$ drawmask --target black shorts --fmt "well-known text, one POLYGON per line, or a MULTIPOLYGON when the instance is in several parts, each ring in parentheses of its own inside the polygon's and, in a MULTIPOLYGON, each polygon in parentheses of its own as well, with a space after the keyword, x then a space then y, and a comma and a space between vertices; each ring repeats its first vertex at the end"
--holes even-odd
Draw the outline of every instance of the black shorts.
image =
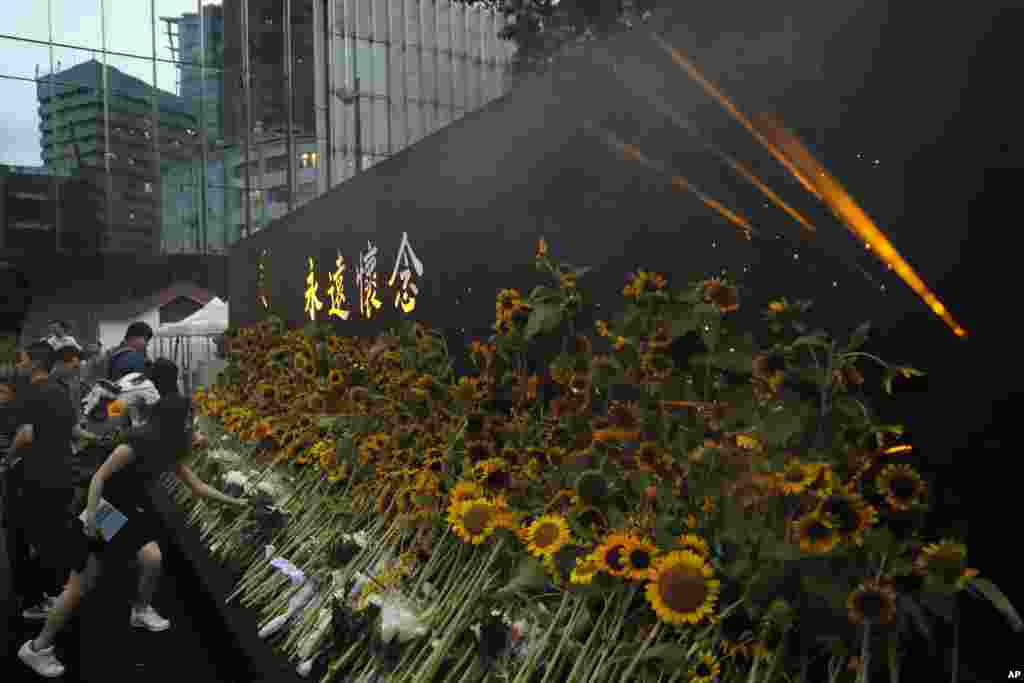
POLYGON ((80 520, 68 511, 72 495, 69 491, 43 491, 26 487, 24 497, 12 502, 14 507, 12 519, 24 532, 27 542, 37 549, 40 563, 45 567, 59 572, 70 571, 82 572, 86 566, 89 553, 89 543, 80 520))
POLYGON ((94 552, 104 560, 114 559, 116 560, 133 558, 141 548, 150 542, 159 540, 158 535, 161 529, 161 522, 153 510, 147 505, 141 505, 121 504, 117 501, 108 501, 128 518, 126 523, 109 542, 99 539, 88 542, 90 552, 94 552))

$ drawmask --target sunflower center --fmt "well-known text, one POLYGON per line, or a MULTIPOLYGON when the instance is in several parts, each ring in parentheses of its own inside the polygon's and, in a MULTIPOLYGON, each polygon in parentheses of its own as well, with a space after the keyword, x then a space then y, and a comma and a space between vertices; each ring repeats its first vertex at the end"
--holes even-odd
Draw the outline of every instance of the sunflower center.
POLYGON ((850 532, 858 528, 860 519, 857 512, 849 501, 844 499, 835 499, 830 501, 825 507, 827 514, 837 517, 840 530, 844 533, 850 532))
POLYGON ((609 567, 616 571, 621 571, 625 568, 622 563, 622 551, 624 550, 624 546, 618 545, 609 550, 606 556, 606 562, 609 567))
POLYGON ((546 548, 552 546, 558 539, 560 530, 557 524, 551 523, 546 523, 539 526, 535 531, 533 535, 533 539, 534 545, 538 548, 546 548))
POLYGON ((858 610, 866 619, 877 620, 882 616, 886 603, 884 597, 876 591, 864 591, 859 595, 856 603, 858 610))
POLYGON ((804 473, 800 467, 791 467, 786 471, 785 478, 788 483, 801 483, 804 479, 804 473))
POLYGON ((651 557, 648 551, 641 549, 634 549, 629 556, 630 565, 635 569, 643 570, 649 568, 651 564, 651 557))
POLYGON ((813 541, 818 541, 827 539, 831 534, 831 529, 823 523, 819 521, 814 521, 807 527, 806 534, 809 539, 813 541))
POLYGON ((475 535, 481 534, 485 531, 493 516, 493 511, 489 505, 478 504, 470 507, 463 516, 463 525, 470 534, 475 535))
POLYGON ((895 498, 906 499, 912 498, 915 494, 917 489, 916 483, 911 477, 900 477, 893 479, 890 483, 890 489, 895 498))
POLYGON ((674 567, 660 573, 658 580, 658 591, 664 603, 675 612, 685 613, 694 611, 703 604, 707 596, 708 591, 706 582, 702 574, 689 567, 674 567))
POLYGON ((487 475, 486 480, 486 485, 491 488, 502 489, 507 488, 510 483, 510 477, 509 473, 503 470, 497 470, 487 475))

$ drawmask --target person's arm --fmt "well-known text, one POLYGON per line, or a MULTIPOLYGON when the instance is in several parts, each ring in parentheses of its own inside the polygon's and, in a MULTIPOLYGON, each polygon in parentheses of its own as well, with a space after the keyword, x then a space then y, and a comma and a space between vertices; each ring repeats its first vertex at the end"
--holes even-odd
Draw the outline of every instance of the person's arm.
POLYGON ((226 504, 240 506, 244 506, 248 504, 246 500, 232 497, 225 494, 198 478, 190 466, 183 462, 176 465, 176 475, 190 490, 196 497, 207 499, 211 499, 226 504))
POLYGON ((99 502, 101 498, 105 484, 115 473, 134 461, 135 453, 131 446, 123 444, 115 448, 108 458, 93 476, 89 486, 86 509, 86 527, 88 532, 94 521, 99 502))
POLYGON ((32 424, 24 424, 19 427, 14 438, 12 450, 15 450, 31 445, 34 439, 34 430, 32 424))

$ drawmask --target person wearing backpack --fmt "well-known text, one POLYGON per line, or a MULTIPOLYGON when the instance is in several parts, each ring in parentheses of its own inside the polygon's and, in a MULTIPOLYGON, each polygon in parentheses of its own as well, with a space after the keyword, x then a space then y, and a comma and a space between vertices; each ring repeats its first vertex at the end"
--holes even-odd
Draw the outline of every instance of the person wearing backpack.
POLYGON ((154 335, 152 328, 146 323, 142 321, 135 321, 127 328, 124 339, 117 347, 102 355, 93 371, 92 381, 103 379, 115 382, 125 375, 134 372, 144 372, 146 368, 146 353, 148 345, 154 335))

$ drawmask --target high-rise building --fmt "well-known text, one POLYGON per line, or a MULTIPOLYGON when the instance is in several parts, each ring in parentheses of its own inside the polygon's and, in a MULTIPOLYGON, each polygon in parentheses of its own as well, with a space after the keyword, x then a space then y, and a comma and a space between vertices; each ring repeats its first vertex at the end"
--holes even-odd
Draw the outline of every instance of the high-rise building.
POLYGON ((254 230, 369 167, 504 94, 508 86, 505 74, 515 47, 497 36, 505 24, 502 12, 482 4, 471 6, 450 0, 247 0, 224 0, 224 67, 225 137, 231 148, 226 159, 228 194, 230 220, 245 224, 245 207, 241 200, 248 195, 250 227, 254 230), (248 30, 251 113, 247 118, 243 44, 248 30), (290 6, 290 41, 286 41, 284 6, 290 6), (248 18, 242 16, 242 6, 248 5, 248 18))
POLYGON ((202 18, 196 13, 185 13, 178 17, 161 17, 165 24, 172 58, 179 62, 177 92, 202 128, 206 128, 208 141, 213 144, 225 139, 224 122, 224 17, 221 5, 204 5, 202 18))
MULTIPOLYGON (((248 20, 251 108, 250 119, 254 127, 260 125, 268 134, 283 133, 287 130, 288 108, 285 62, 284 2, 280 0, 248 0, 248 20)), ((314 76, 313 67, 313 0, 290 0, 291 51, 293 58, 292 81, 292 99, 293 127, 297 134, 314 135, 315 121, 312 105, 314 76)), ((242 15, 243 3, 239 0, 225 0, 223 7, 224 41, 225 138, 230 143, 241 144, 245 139, 246 101, 243 77, 243 35, 246 27, 242 15)))
POLYGON ((41 78, 37 85, 43 162, 54 174, 79 177, 92 185, 98 198, 98 219, 102 229, 99 247, 102 251, 157 252, 161 242, 161 164, 193 158, 199 145, 196 120, 180 98, 108 66, 106 72, 107 97, 105 102, 103 65, 94 59, 41 78))

